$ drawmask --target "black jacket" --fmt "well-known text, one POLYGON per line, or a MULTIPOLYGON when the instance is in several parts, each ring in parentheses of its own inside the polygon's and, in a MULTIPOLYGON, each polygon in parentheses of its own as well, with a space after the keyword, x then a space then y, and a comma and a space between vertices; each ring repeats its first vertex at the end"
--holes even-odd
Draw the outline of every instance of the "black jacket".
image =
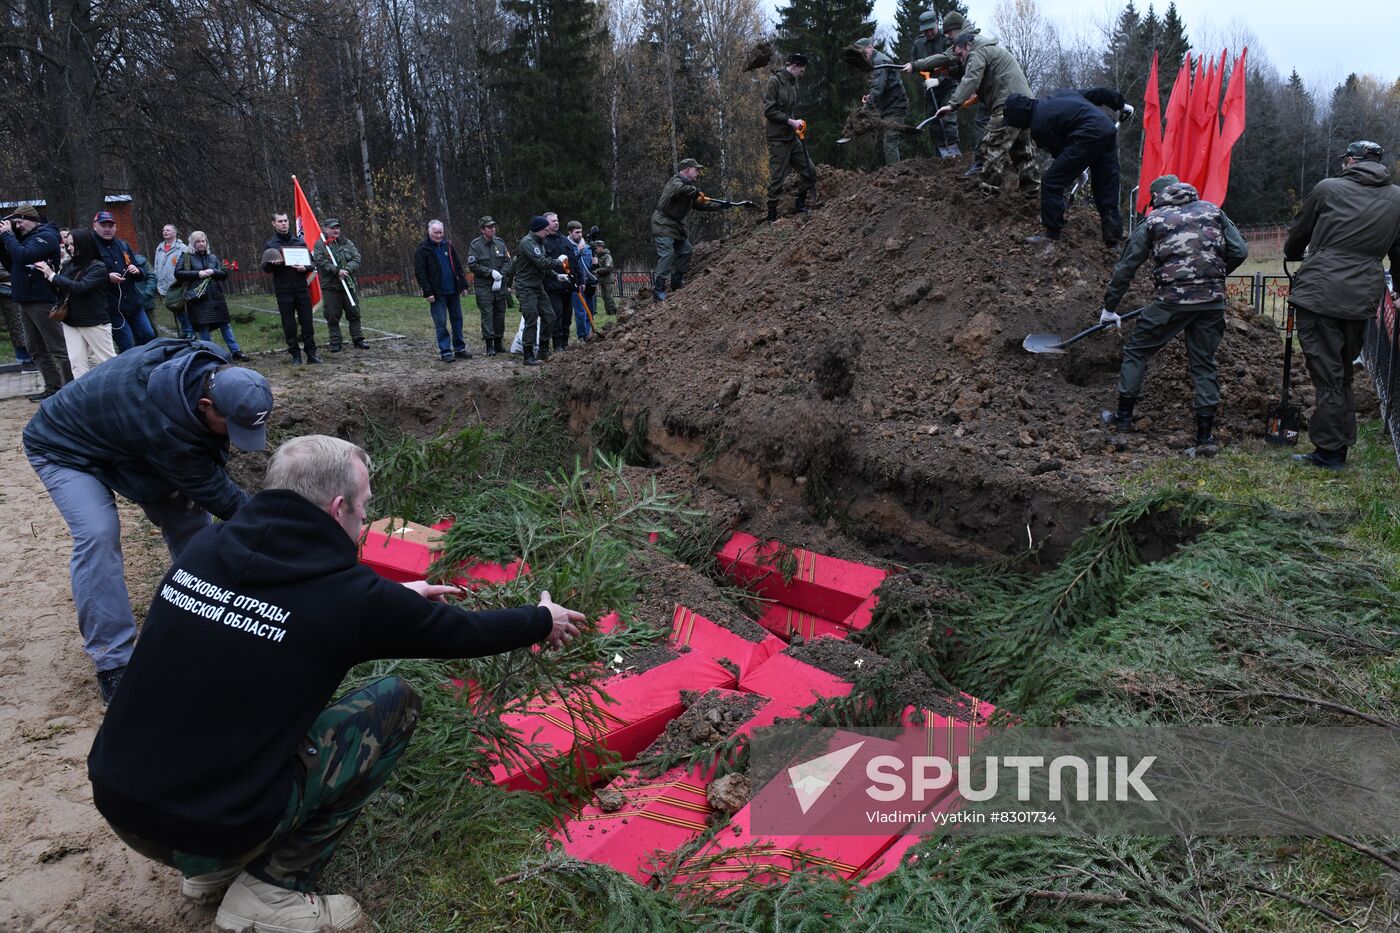
POLYGON ((1097 148, 1116 134, 1116 125, 1099 107, 1108 107, 1116 111, 1122 110, 1125 100, 1121 93, 1107 88, 1092 88, 1084 90, 1061 90, 1039 100, 1014 94, 1007 99, 1003 117, 1008 126, 1030 129, 1032 138, 1036 145, 1056 157, 1071 144, 1082 144, 1097 148))
POLYGON ((191 249, 185 252, 176 263, 174 274, 176 280, 187 282, 186 301, 191 321, 196 328, 221 325, 230 322, 229 309, 220 283, 228 278, 228 274, 221 259, 211 252, 198 253, 191 249), (215 270, 212 276, 202 280, 198 274, 206 268, 215 270))
MULTIPOLYGON (((441 269, 435 249, 437 244, 426 236, 420 243, 415 251, 414 262, 415 275, 424 297, 431 296, 441 297, 441 269)), ((456 283, 454 293, 460 293, 468 288, 468 283, 462 262, 450 240, 445 238, 442 242, 447 247, 449 260, 456 283)))
POLYGON ((110 324, 110 316, 106 291, 107 282, 107 267, 101 260, 96 259, 80 269, 71 261, 55 276, 52 283, 67 300, 68 313, 63 322, 72 327, 88 327, 110 324))
POLYGON ((140 272, 127 274, 128 265, 133 264, 136 252, 124 241, 117 237, 109 241, 95 235, 99 255, 109 272, 115 272, 126 276, 126 280, 118 283, 108 283, 106 294, 109 312, 114 315, 118 312, 125 316, 141 312, 144 308, 138 283, 145 275, 140 272))
MULTIPOLYGON (((546 255, 557 260, 560 255, 567 256, 571 273, 575 274, 579 263, 577 250, 567 236, 557 232, 543 237, 543 248, 546 255)), ((546 291, 568 293, 574 291, 574 286, 571 282, 561 281, 557 278, 546 277, 544 283, 546 291)))
POLYGON ((536 607, 474 613, 427 600, 357 563, 357 547, 330 516, 294 492, 273 489, 257 495, 229 521, 207 527, 192 539, 159 586, 127 670, 96 737, 87 763, 96 806, 113 825, 155 842, 193 853, 219 856, 245 852, 269 836, 287 807, 303 737, 353 665, 376 658, 484 656, 524 647, 546 638, 552 629, 548 609, 536 607))
MULTIPOLYGON (((273 275, 274 294, 292 295, 310 291, 305 272, 300 272, 284 264, 262 263, 262 270, 273 275)), ((279 250, 296 247, 309 249, 303 238, 290 232, 286 235, 276 234, 266 241, 263 248, 264 252, 273 249, 279 250)))
POLYGON ((51 268, 59 266, 60 248, 58 228, 52 223, 41 223, 21 237, 11 232, 0 237, 0 247, 6 255, 6 260, 11 273, 11 298, 18 303, 43 302, 52 304, 56 299, 55 293, 44 274, 27 266, 41 260, 48 262, 51 268))

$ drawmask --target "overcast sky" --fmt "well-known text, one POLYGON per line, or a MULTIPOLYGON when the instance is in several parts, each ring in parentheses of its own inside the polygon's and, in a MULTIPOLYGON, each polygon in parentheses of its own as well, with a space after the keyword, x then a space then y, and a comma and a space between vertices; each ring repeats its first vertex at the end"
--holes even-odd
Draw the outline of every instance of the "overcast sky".
MULTIPOLYGON (((1237 52, 1237 38, 1251 32, 1258 43, 1252 43, 1251 61, 1260 50, 1284 78, 1295 68, 1309 87, 1330 89, 1352 72, 1373 74, 1389 85, 1400 76, 1400 57, 1396 54, 1393 27, 1395 0, 1355 0, 1333 6, 1314 0, 1177 0, 1177 7, 1195 51, 1216 52, 1229 45, 1232 59, 1237 52), (1323 38, 1330 32, 1339 29, 1335 39, 1323 38), (1328 15, 1329 9, 1341 15, 1328 15)), ((1101 45, 1100 26, 1113 20, 1126 4, 1126 0, 1037 0, 1043 15, 1057 28, 1063 41, 1086 35, 1101 45)), ((995 33, 992 23, 996 0, 965 0, 972 20, 995 33)), ((875 0, 875 14, 886 33, 893 35, 896 0, 875 0)), ((1159 16, 1166 10, 1167 2, 1154 3, 1159 16)), ((1136 2, 1139 10, 1146 11, 1147 2, 1136 2)))

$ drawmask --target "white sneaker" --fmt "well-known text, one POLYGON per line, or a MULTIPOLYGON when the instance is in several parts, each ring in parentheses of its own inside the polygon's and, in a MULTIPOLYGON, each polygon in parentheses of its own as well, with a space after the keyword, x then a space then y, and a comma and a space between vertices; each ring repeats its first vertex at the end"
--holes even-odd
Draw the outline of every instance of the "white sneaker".
POLYGON ((181 893, 197 903, 208 903, 223 895, 225 891, 241 871, 241 867, 234 867, 225 870, 184 878, 181 884, 181 893))
POLYGON ((321 933, 326 930, 347 930, 356 927, 365 916, 353 898, 343 895, 321 895, 297 892, 261 881, 244 872, 238 875, 226 894, 215 918, 215 926, 219 929, 244 933, 321 933))

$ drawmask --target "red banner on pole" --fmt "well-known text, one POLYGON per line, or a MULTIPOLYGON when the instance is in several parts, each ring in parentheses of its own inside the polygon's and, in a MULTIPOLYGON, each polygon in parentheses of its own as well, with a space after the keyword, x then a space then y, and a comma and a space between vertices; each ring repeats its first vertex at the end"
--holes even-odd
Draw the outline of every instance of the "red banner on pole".
POLYGON ((1203 199, 1217 205, 1223 204, 1228 192, 1232 147, 1244 133, 1246 122, 1246 68, 1247 46, 1241 53, 1234 66, 1221 108, 1222 121, 1218 137, 1212 149, 1207 178, 1201 193, 1203 199))
MULTIPOLYGON (((312 250, 321 237, 321 231, 319 225, 298 181, 297 177, 293 174, 295 220, 296 234, 304 239, 308 250, 312 250)), ((307 282, 313 309, 318 309, 322 302, 321 286, 314 268, 307 272, 307 282)))
POLYGON ((1150 184, 1160 173, 1163 156, 1163 144, 1158 72, 1158 55, 1154 52, 1142 108, 1144 141, 1135 208, 1136 213, 1145 213, 1150 203, 1150 184))
POLYGON ((1180 155, 1184 136, 1189 135, 1189 124, 1188 120, 1190 97, 1191 61, 1189 53, 1181 65, 1167 105, 1161 164, 1159 174, 1179 174, 1182 162, 1180 155))

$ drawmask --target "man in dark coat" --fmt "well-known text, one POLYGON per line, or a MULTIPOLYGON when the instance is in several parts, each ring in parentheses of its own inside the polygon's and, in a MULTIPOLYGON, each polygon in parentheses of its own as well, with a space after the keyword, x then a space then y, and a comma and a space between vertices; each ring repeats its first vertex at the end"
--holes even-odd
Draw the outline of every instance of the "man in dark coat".
POLYGON ((1295 459, 1326 469, 1340 469, 1345 463, 1348 449, 1356 443, 1356 414, 1352 387, 1353 363, 1362 348, 1366 320, 1375 315, 1386 288, 1381 260, 1388 255, 1393 277, 1400 262, 1400 189, 1391 183, 1391 174, 1382 163, 1383 149, 1373 141, 1356 141, 1346 148, 1341 176, 1320 181, 1305 200, 1284 244, 1285 261, 1304 261, 1291 283, 1290 300, 1296 315, 1297 331, 1316 393, 1315 409, 1308 421, 1308 433, 1316 449, 1312 453, 1296 455, 1295 459))
MULTIPOLYGON (((567 350, 570 328, 573 287, 571 278, 562 279, 546 276, 544 282, 545 294, 551 305, 553 317, 553 331, 549 338, 554 351, 567 350)), ((554 212, 545 212, 543 216, 548 223, 541 241, 546 253, 563 263, 567 261, 571 274, 579 265, 578 251, 569 237, 561 233, 558 215, 554 212)), ((542 333, 541 342, 545 339, 542 333)))
POLYGON ((120 523, 114 492, 136 503, 161 531, 173 559, 213 515, 227 521, 247 501, 248 495, 232 482, 225 468, 229 443, 243 450, 260 450, 265 446, 266 426, 273 404, 267 381, 253 370, 233 367, 214 344, 166 337, 109 360, 43 403, 22 434, 26 455, 68 525, 74 541, 70 572, 78 620, 104 701, 109 701, 125 671, 137 634, 123 572, 120 523))
POLYGON ((1059 239, 1065 223, 1067 189, 1088 169, 1096 206, 1100 217, 1102 238, 1107 246, 1116 247, 1122 238, 1122 219, 1119 207, 1120 177, 1117 124, 1099 108, 1106 107, 1128 117, 1133 112, 1121 93, 1103 87, 1085 90, 1060 90, 1040 100, 1016 93, 1008 97, 1002 116, 1007 126, 1029 129, 1034 143, 1055 157, 1041 181, 1041 219, 1045 233, 1028 238, 1027 242, 1035 244, 1059 239))
MULTIPOLYGON (((263 261, 262 270, 272 275, 274 290, 290 360, 293 365, 301 365, 303 361, 302 352, 298 345, 298 328, 307 363, 318 364, 322 362, 317 354, 314 333, 313 309, 306 275, 313 268, 308 264, 289 265, 281 258, 263 261)), ((274 235, 264 243, 264 253, 275 252, 280 256, 283 250, 291 248, 308 249, 305 240, 292 230, 289 216, 281 211, 272 215, 274 235)))
POLYGON ((361 448, 335 437, 309 436, 290 440, 273 455, 262 490, 229 521, 206 528, 189 543, 157 589, 126 677, 94 741, 88 761, 94 803, 120 838, 138 852, 182 871, 182 893, 202 901, 224 894, 213 924, 220 930, 320 931, 349 929, 364 917, 350 896, 315 894, 319 877, 360 811, 390 775, 410 742, 422 704, 416 692, 399 677, 383 677, 331 701, 352 666, 375 659, 481 657, 542 643, 556 647, 571 641, 583 616, 557 605, 543 592, 538 605, 476 613, 441 602, 456 586, 390 582, 358 562, 357 547, 370 497, 369 458, 361 448))
POLYGON ((461 259, 450 240, 446 238, 442 220, 433 219, 427 224, 427 236, 417 247, 414 258, 415 275, 424 299, 429 302, 429 309, 435 328, 437 347, 442 363, 452 363, 457 359, 471 359, 464 337, 461 309, 461 298, 469 285, 461 259))
MULTIPOLYGON (((905 124, 908 112, 908 96, 897 68, 873 66, 889 66, 894 64, 890 57, 876 48, 873 38, 866 37, 856 41, 854 45, 872 67, 869 80, 869 93, 863 97, 862 103, 877 112, 885 123, 905 124)), ((885 165, 895 165, 901 158, 900 146, 903 134, 897 130, 881 129, 879 133, 879 142, 885 165)))
POLYGON ((58 227, 42 219, 35 205, 24 204, 0 222, 0 248, 6 254, 10 271, 11 297, 21 310, 26 347, 38 366, 44 382, 44 391, 28 397, 30 401, 42 401, 54 395, 64 385, 73 379, 61 324, 47 316, 57 301, 56 295, 43 274, 31 266, 42 260, 55 270, 61 266, 58 227))
POLYGON ((154 328, 147 316, 141 286, 147 274, 136 262, 137 253, 127 242, 116 236, 117 227, 114 215, 103 209, 95 214, 92 224, 100 256, 108 268, 108 284, 107 294, 114 344, 118 354, 156 338, 154 328))

